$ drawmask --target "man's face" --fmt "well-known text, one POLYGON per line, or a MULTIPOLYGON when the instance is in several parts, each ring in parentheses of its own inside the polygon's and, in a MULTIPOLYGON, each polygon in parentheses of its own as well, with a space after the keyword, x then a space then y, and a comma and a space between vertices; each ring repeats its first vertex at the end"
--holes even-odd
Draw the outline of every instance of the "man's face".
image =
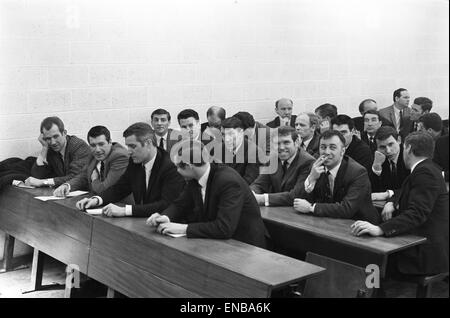
POLYGON ((348 147, 352 140, 353 136, 353 131, 350 130, 347 124, 342 124, 344 125, 333 125, 333 130, 337 130, 338 131, 344 136, 345 140, 345 147, 348 147))
POLYGON ((363 115, 366 111, 371 110, 377 110, 377 104, 375 102, 371 101, 368 101, 364 103, 363 107, 363 111, 361 115, 363 115))
POLYGON ((424 113, 422 109, 422 106, 415 104, 414 103, 411 107, 410 118, 411 120, 416 121, 421 117, 424 113))
POLYGON ((54 123, 51 128, 47 131, 44 127, 42 130, 43 138, 44 140, 47 144, 49 148, 56 152, 60 152, 64 147, 66 143, 66 131, 60 132, 58 126, 54 123))
POLYGON ((215 113, 213 113, 207 117, 208 125, 211 127, 220 128, 221 122, 221 118, 215 113))
POLYGON ((199 121, 197 121, 194 117, 190 117, 185 119, 180 119, 179 122, 180 128, 184 131, 188 133, 191 139, 197 139, 199 136, 201 131, 201 127, 199 121))
POLYGON ((377 150, 385 155, 389 160, 393 160, 398 154, 400 150, 400 144, 398 140, 397 140, 392 136, 388 136, 390 137, 384 140, 376 140, 377 146, 377 150))
POLYGON ((320 156, 327 156, 327 159, 322 164, 329 169, 333 168, 341 161, 343 157, 345 152, 345 148, 342 142, 338 136, 333 136, 328 139, 321 139, 319 148, 319 152, 320 156))
POLYGON ((289 159, 296 155, 298 147, 298 143, 293 141, 291 134, 284 136, 279 136, 275 135, 273 139, 274 146, 275 145, 277 145, 278 155, 280 160, 284 161, 289 159))
POLYGON ((373 135, 374 135, 381 126, 382 122, 380 121, 378 116, 374 114, 366 114, 364 117, 364 131, 365 131, 373 135))
POLYGON ((282 118, 288 118, 290 119, 292 115, 293 106, 291 102, 287 100, 280 100, 278 103, 277 107, 275 109, 276 113, 282 118))
POLYGON ((315 127, 310 125, 310 121, 309 116, 302 114, 302 115, 296 117, 295 127, 298 133, 301 137, 304 140, 308 140, 314 133, 315 127))
POLYGON ((237 146, 240 145, 243 139, 244 135, 243 130, 240 128, 232 129, 234 128, 222 128, 222 134, 224 139, 225 145, 225 146, 229 151, 233 151, 236 150, 237 146))
POLYGON ((396 97, 395 99, 398 106, 399 105, 402 109, 408 107, 410 98, 409 92, 407 91, 403 91, 400 93, 400 97, 396 97))
POLYGON ((411 145, 409 145, 403 144, 403 161, 407 169, 411 169, 412 165, 411 164, 412 159, 410 149, 411 151, 411 145))
POLYGON ((128 148, 128 152, 134 163, 142 163, 146 162, 150 159, 151 155, 151 148, 154 147, 151 142, 150 140, 145 141, 143 146, 140 141, 137 140, 135 135, 132 135, 125 138, 125 143, 128 148))
POLYGON ((164 136, 167 132, 170 124, 170 122, 168 119, 168 115, 166 114, 155 114, 152 119, 151 122, 152 126, 155 131, 156 134, 160 136, 164 136))
POLYGON ((105 135, 99 135, 101 136, 93 137, 89 137, 88 139, 92 154, 95 158, 98 161, 102 161, 106 159, 109 155, 111 151, 112 146, 112 142, 111 141, 107 142, 105 135))

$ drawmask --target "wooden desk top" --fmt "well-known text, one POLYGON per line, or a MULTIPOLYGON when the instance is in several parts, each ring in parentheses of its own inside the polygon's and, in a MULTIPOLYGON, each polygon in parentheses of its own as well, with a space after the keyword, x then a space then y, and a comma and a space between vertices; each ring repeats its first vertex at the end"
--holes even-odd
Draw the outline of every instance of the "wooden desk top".
POLYGON ((402 235, 390 238, 380 237, 371 237, 367 235, 361 237, 357 237, 351 234, 350 225, 355 221, 347 219, 338 219, 323 217, 316 217, 312 215, 302 214, 296 211, 291 207, 261 207, 261 212, 262 216, 265 221, 274 222, 316 235, 331 240, 363 249, 382 254, 390 254, 425 242, 427 238, 410 235, 402 235))

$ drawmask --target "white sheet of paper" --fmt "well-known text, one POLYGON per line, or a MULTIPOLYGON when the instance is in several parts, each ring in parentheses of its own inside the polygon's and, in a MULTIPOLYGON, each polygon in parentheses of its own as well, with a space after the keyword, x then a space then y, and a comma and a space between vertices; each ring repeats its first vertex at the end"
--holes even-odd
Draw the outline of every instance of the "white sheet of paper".
POLYGON ((102 209, 100 208, 98 209, 86 209, 86 213, 90 214, 91 215, 101 215, 102 213, 102 209))
POLYGON ((186 234, 173 234, 169 233, 166 235, 168 235, 175 238, 186 236, 186 234))
POLYGON ((35 198, 42 201, 55 200, 59 200, 64 199, 64 197, 48 196, 39 196, 35 197, 35 198))
POLYGON ((69 193, 67 196, 68 197, 73 197, 82 195, 88 193, 88 191, 84 191, 79 190, 70 192, 69 193))

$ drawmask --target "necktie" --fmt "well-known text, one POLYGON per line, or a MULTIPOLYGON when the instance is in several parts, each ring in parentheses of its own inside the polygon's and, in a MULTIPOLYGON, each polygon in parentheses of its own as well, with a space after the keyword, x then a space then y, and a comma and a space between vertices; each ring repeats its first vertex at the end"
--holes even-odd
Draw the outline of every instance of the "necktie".
POLYGON ((164 143, 164 138, 162 137, 161 136, 159 146, 160 148, 165 150, 164 143))
POLYGON ((288 162, 289 161, 285 160, 282 165, 283 174, 283 178, 285 176, 288 168, 288 162))
POLYGON ((394 161, 390 161, 391 174, 394 181, 397 182, 397 174, 396 163, 395 165, 394 161))
POLYGON ((325 173, 326 178, 325 183, 325 194, 324 192, 325 198, 324 198, 325 203, 331 203, 332 201, 332 191, 330 181, 330 171, 327 170, 325 173))
POLYGON ((63 156, 59 151, 57 154, 57 157, 58 159, 60 166, 61 164, 61 168, 64 174, 65 174, 65 168, 63 156))
POLYGON ((105 168, 104 163, 105 162, 101 161, 100 166, 100 171, 99 173, 100 177, 100 181, 103 182, 105 178, 104 173, 105 175, 105 168))
POLYGON ((403 115, 403 110, 400 110, 399 113, 399 120, 398 129, 400 130, 401 127, 402 129, 403 115))

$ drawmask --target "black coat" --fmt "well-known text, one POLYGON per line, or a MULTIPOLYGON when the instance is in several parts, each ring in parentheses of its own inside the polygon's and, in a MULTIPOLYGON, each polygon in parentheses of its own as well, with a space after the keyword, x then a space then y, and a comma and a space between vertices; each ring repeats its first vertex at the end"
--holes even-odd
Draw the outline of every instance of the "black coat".
POLYGON ((346 155, 353 159, 361 165, 365 167, 368 173, 370 173, 373 162, 373 153, 369 147, 366 143, 355 136, 354 135, 351 142, 347 148, 345 154, 346 155))
MULTIPOLYGON (((280 118, 277 116, 275 119, 267 123, 266 126, 270 127, 271 128, 276 128, 280 126, 280 118)), ((294 128, 295 128, 296 115, 292 115, 290 121, 290 126, 294 128)))

